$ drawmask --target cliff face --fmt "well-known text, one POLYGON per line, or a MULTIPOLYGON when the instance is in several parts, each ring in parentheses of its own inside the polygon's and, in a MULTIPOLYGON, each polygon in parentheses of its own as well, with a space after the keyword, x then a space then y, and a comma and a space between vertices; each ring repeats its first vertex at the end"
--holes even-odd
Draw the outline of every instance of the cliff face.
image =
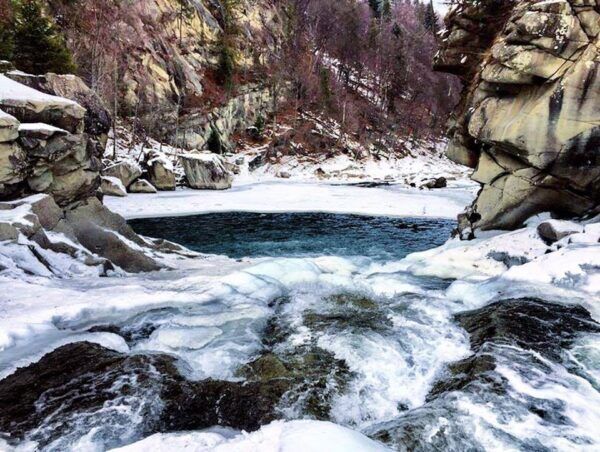
POLYGON ((596 0, 517 0, 510 2, 486 0, 478 2, 467 2, 448 14, 442 48, 434 61, 438 69, 459 74, 465 83, 463 97, 450 126, 451 142, 447 153, 451 159, 475 168, 473 179, 482 184, 482 189, 472 208, 460 218, 460 229, 465 237, 471 235, 473 229, 512 229, 532 215, 546 211, 564 217, 597 213, 600 208, 600 2, 596 0))

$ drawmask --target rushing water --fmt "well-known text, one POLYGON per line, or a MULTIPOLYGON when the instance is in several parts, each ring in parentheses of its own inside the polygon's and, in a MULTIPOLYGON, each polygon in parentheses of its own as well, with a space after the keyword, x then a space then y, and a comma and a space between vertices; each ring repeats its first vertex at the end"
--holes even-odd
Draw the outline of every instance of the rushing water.
MULTIPOLYGON (((164 294, 173 300, 133 312, 125 310, 96 315, 91 311, 72 319, 56 319, 55 324, 65 335, 112 334, 122 337, 131 353, 163 352, 177 359, 178 371, 194 384, 217 380, 227 387, 229 396, 247 403, 245 388, 250 387, 254 403, 264 407, 273 400, 276 418, 329 420, 362 432, 395 450, 540 450, 597 450, 600 445, 600 331, 584 310, 531 300, 520 300, 491 305, 467 305, 445 296, 450 281, 413 276, 401 260, 409 252, 430 248, 445 241, 453 227, 450 221, 382 218, 319 214, 229 214, 133 221, 132 226, 141 234, 173 240, 198 251, 254 259, 248 268, 208 281, 189 274, 135 280, 146 297, 164 294)), ((130 364, 111 371, 117 378, 97 377, 108 390, 90 399, 110 398, 95 408, 93 402, 75 413, 63 413, 65 404, 25 437, 44 445, 47 450, 107 449, 173 427, 173 415, 166 422, 161 416, 176 391, 159 391, 160 365, 152 364, 149 376, 130 364)), ((221 423, 229 415, 240 425, 253 425, 246 408, 234 409, 232 414, 225 409, 219 412, 221 423)), ((58 390, 40 399, 36 412, 51 411, 52 401, 73 397, 58 390)), ((194 413, 181 408, 176 420, 187 430, 200 428, 194 413)), ((89 380, 89 372, 77 378, 89 380)))

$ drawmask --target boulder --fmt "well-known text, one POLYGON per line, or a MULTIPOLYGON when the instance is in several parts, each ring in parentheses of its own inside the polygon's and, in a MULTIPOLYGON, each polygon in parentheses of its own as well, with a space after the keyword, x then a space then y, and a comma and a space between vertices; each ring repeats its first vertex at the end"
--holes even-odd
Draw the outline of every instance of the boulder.
MULTIPOLYGON (((40 92, 1 75, 0 84, 0 106, 4 111, 0 111, 0 199, 11 199, 32 193, 50 193, 61 207, 94 195, 100 184, 98 159, 93 156, 89 143, 89 135, 82 133, 84 109, 74 101, 40 92)), ((23 78, 27 75, 19 73, 23 78)))
POLYGON ((101 190, 104 195, 109 196, 123 197, 127 196, 127 191, 121 180, 115 177, 106 176, 102 176, 101 181, 101 190))
POLYGON ((0 110, 0 142, 8 142, 16 140, 19 135, 19 121, 12 116, 7 114, 0 110))
POLYGON ((70 74, 62 75, 51 73, 43 75, 32 75, 16 71, 5 74, 10 78, 29 87, 44 93, 69 99, 76 102, 86 110, 84 118, 84 130, 88 137, 88 144, 93 155, 97 158, 101 158, 105 147, 112 122, 111 116, 103 104, 98 94, 88 87, 81 78, 70 74))
POLYGON ((434 189, 438 189, 447 187, 447 179, 444 177, 441 177, 434 179, 427 182, 421 186, 421 188, 434 189))
POLYGON ((564 238, 574 234, 583 232, 585 228, 581 225, 570 221, 548 220, 539 224, 537 228, 538 233, 542 239, 549 243, 554 243, 564 238))
POLYGON ((46 94, 14 81, 4 75, 0 75, 0 109, 16 118, 21 122, 32 123, 40 122, 55 126, 73 133, 83 133, 85 109, 75 102, 61 97, 46 94))
POLYGON ((158 190, 163 191, 171 191, 176 189, 176 178, 172 163, 171 162, 166 155, 156 151, 150 151, 146 156, 144 164, 146 173, 150 183, 158 190))
POLYGON ((200 153, 198 154, 188 154, 180 156, 181 163, 182 163, 189 186, 195 189, 208 189, 219 190, 231 188, 233 176, 227 169, 224 161, 222 157, 216 154, 208 153, 200 153))
POLYGON ((136 162, 127 160, 109 166, 105 168, 103 172, 104 176, 107 176, 119 179, 125 187, 127 187, 142 175, 142 170, 136 162))
POLYGON ((482 189, 472 207, 477 222, 470 224, 463 218, 460 227, 472 230, 511 229, 521 226, 529 216, 548 211, 558 217, 574 217, 600 213, 600 39, 598 35, 598 1, 582 2, 578 0, 555 0, 544 2, 517 1, 504 3, 498 8, 497 2, 466 2, 453 9, 446 18, 447 27, 436 62, 437 68, 460 75, 465 83, 463 98, 457 107, 450 126, 451 143, 447 154, 452 160, 477 168, 472 178, 482 184, 482 189), (478 60, 457 62, 456 54, 470 54, 478 60), (471 38, 448 39, 465 34, 471 38))
POLYGON ((127 190, 131 193, 157 193, 157 189, 148 181, 144 179, 139 179, 131 184, 127 190))
POLYGON ((138 236, 123 218, 107 209, 97 198, 90 198, 78 206, 65 212, 65 219, 58 224, 55 230, 75 239, 93 253, 103 257, 129 272, 143 272, 159 270, 163 267, 147 254, 150 249, 150 243, 138 236))
POLYGON ((180 375, 175 357, 164 354, 125 354, 87 342, 78 342, 59 347, 36 362, 20 369, 0 382, 0 430, 19 440, 28 439, 36 442, 38 447, 44 448, 50 444, 59 450, 67 450, 81 430, 81 419, 98 418, 95 434, 118 439, 113 445, 119 445, 131 439, 128 435, 146 436, 158 431, 165 432, 202 429, 219 426, 248 431, 254 431, 280 417, 276 406, 289 386, 285 379, 271 380, 267 383, 257 382, 236 382, 213 380, 191 381, 180 375))

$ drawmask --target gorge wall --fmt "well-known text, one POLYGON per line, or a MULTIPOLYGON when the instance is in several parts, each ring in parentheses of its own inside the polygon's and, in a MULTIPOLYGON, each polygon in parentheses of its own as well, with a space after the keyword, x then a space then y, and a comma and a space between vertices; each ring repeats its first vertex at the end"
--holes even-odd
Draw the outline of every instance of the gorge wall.
POLYGON ((596 0, 483 0, 477 2, 466 0, 454 8, 446 17, 446 27, 435 63, 436 69, 460 75, 465 85, 462 98, 451 121, 448 155, 451 159, 474 168, 473 179, 481 184, 482 188, 473 206, 459 218, 459 228, 464 239, 472 235, 475 229, 510 229, 518 226, 530 216, 542 212, 550 212, 559 217, 592 215, 600 212, 600 2, 596 0))
POLYGON ((111 97, 114 91, 118 91, 120 115, 141 116, 154 135, 159 135, 188 148, 201 148, 216 127, 226 142, 230 134, 253 123, 257 111, 269 109, 271 105, 267 74, 271 57, 280 45, 285 25, 285 18, 280 4, 273 0, 136 0, 125 2, 102 0, 93 3, 64 0, 48 0, 48 9, 60 28, 72 52, 80 74, 94 91, 104 93, 103 98, 111 97), (223 80, 223 73, 228 71, 231 80, 223 80), (118 83, 114 83, 114 75, 118 73, 118 83))

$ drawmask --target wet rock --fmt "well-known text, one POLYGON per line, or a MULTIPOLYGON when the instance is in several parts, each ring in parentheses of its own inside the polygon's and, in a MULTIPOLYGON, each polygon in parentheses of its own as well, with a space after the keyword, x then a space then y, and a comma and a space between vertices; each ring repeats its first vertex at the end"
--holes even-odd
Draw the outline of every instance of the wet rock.
POLYGON ((548 220, 550 221, 545 221, 538 225, 537 230, 540 237, 548 243, 552 244, 566 237, 574 234, 583 232, 584 227, 574 222, 554 220, 548 220))
POLYGON ((600 324, 594 321, 586 310, 580 306, 555 304, 533 299, 502 300, 477 310, 457 314, 456 319, 469 335, 473 355, 465 359, 449 365, 446 375, 434 385, 428 396, 428 401, 452 391, 465 390, 473 385, 479 387, 483 385, 489 390, 502 394, 506 391, 504 379, 495 372, 497 359, 500 354, 497 347, 507 346, 526 351, 533 351, 552 361, 561 362, 563 350, 568 349, 581 333, 600 333, 600 324))
POLYGON ((143 272, 159 270, 162 266, 158 264, 155 260, 148 256, 149 244, 136 234, 122 217, 110 211, 95 198, 90 198, 76 208, 65 211, 65 220, 60 222, 55 229, 75 239, 93 253, 104 257, 125 270, 131 272, 143 272))
POLYGON ((230 188, 232 183, 232 174, 227 170, 223 158, 216 154, 208 153, 203 153, 199 154, 188 154, 180 157, 189 186, 195 189, 206 189, 221 190, 230 188))
POLYGON ((131 184, 127 190, 131 193, 143 193, 150 194, 157 193, 157 189, 148 181, 144 179, 139 179, 131 184))
POLYGON ((115 177, 102 176, 101 181, 101 189, 103 194, 107 196, 126 197, 127 195, 127 191, 121 180, 115 177))
POLYGON ((166 355, 125 355, 85 341, 61 347, 43 357, 40 361, 17 371, 0 382, 0 431, 7 433, 13 440, 26 439, 38 441, 42 447, 56 441, 53 445, 59 448, 74 437, 82 436, 95 427, 109 446, 122 444, 134 437, 160 432, 202 429, 217 425, 248 431, 253 431, 277 418, 275 407, 285 389, 284 385, 273 381, 270 385, 209 380, 195 382, 187 380, 179 373, 175 359, 166 355))

